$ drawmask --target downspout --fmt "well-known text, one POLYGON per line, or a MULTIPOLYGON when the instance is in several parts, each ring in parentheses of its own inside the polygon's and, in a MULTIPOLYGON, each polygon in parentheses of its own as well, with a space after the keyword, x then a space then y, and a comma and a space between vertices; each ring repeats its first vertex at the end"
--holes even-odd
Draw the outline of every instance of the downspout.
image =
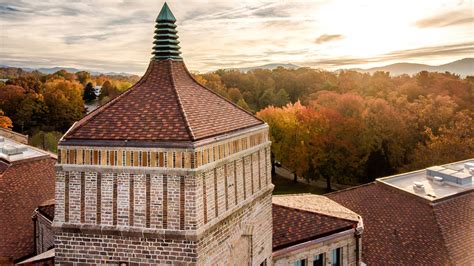
POLYGON ((357 233, 357 230, 355 234, 356 244, 356 265, 360 265, 360 243, 359 245, 360 241, 361 235, 357 233))
POLYGON ((354 236, 356 240, 356 265, 361 265, 360 247, 361 239, 362 234, 364 230, 363 220, 361 216, 358 216, 359 221, 355 229, 354 230, 354 236))
POLYGON ((38 239, 36 225, 37 227, 37 212, 38 208, 37 210, 36 208, 35 213, 32 218, 33 222, 34 236, 34 250, 35 254, 40 254, 37 251, 37 243, 38 239))

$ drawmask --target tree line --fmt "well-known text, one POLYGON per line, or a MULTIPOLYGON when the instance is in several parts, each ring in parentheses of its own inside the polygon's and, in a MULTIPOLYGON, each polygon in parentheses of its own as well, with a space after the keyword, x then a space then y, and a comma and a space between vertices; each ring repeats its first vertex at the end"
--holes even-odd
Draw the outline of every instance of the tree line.
MULTIPOLYGON (((223 70, 202 74, 193 74, 197 81, 227 98, 238 105, 254 113, 269 124, 272 143, 272 156, 295 173, 309 179, 325 179, 330 189, 331 181, 346 184, 357 184, 371 181, 378 177, 464 159, 474 157, 474 77, 462 77, 449 73, 433 73, 424 71, 412 76, 405 75, 393 77, 384 71, 371 74, 348 71, 331 72, 307 68, 301 68, 293 70, 279 68, 272 70, 256 70, 245 72, 234 70, 223 70)), ((0 82, 0 125, 31 136, 33 144, 53 151, 59 137, 76 121, 85 115, 84 103, 95 98, 90 92, 96 84, 102 86, 102 91, 97 100, 102 104, 114 98, 138 81, 139 76, 93 76, 87 72, 69 73, 63 70, 49 75, 9 68, 0 70, 0 78, 9 78, 6 83, 0 82)))
POLYGON ((86 114, 85 102, 95 100, 95 94, 92 98, 89 89, 96 85, 102 86, 102 92, 99 98, 102 103, 111 99, 127 89, 138 80, 138 76, 109 76, 105 75, 93 76, 88 72, 84 71, 73 73, 61 70, 51 74, 44 74, 37 71, 28 72, 15 68, 0 68, 0 77, 8 80, 0 83, 0 126, 31 136, 30 140, 32 144, 55 152, 57 141, 61 135, 76 121, 82 118, 86 114))
POLYGON ((348 71, 330 72, 305 68, 294 70, 280 68, 273 70, 254 70, 246 73, 220 70, 212 73, 196 74, 197 80, 244 108, 252 111, 269 124, 272 143, 272 156, 298 175, 310 179, 325 179, 329 190, 331 189, 331 181, 346 184, 357 184, 369 182, 378 177, 474 157, 474 77, 462 78, 455 74, 422 72, 412 76, 405 75, 392 77, 387 72, 378 72, 371 74, 348 71))

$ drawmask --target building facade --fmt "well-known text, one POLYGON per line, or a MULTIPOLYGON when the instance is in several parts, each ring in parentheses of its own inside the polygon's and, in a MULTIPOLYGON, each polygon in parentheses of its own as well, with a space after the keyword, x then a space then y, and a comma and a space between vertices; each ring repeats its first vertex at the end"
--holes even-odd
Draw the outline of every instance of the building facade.
MULTIPOLYGON (((56 162, 55 156, 49 153, 30 146, 26 145, 8 137, 1 136, 4 132, 0 132, 0 265, 10 265, 24 258, 35 254, 34 228, 31 218, 37 206, 46 200, 54 197, 54 191, 55 177, 54 166, 56 162)), ((12 132, 5 136, 18 135, 12 132)), ((23 137, 18 140, 22 141, 23 137)))
POLYGON ((350 265, 360 265, 362 250, 361 240, 364 229, 363 220, 359 215, 324 196, 309 194, 297 194, 293 195, 273 196, 273 264, 281 266, 285 265, 304 266, 310 265, 315 266, 331 265, 335 266, 350 265))
POLYGON ((152 60, 147 71, 140 81, 123 94, 92 112, 72 126, 60 141, 56 180, 56 201, 53 227, 55 231, 55 262, 98 264, 112 263, 187 264, 199 265, 218 264, 233 265, 271 263, 272 249, 272 227, 270 143, 268 137, 268 126, 262 121, 196 82, 187 70, 180 55, 174 15, 165 4, 157 19, 152 60))
POLYGON ((328 194, 327 197, 363 216, 365 226, 364 235, 362 239, 363 246, 362 259, 368 265, 472 265, 474 258, 474 158, 465 161, 457 162, 378 179, 374 182, 328 194))

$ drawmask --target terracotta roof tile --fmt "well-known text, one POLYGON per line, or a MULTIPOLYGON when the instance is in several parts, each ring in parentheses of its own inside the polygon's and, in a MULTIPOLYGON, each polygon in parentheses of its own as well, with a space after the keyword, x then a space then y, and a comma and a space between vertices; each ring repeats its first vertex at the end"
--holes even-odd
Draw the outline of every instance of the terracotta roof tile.
POLYGON ((352 228, 357 225, 357 222, 325 215, 309 211, 292 208, 275 204, 272 205, 273 223, 273 251, 278 250, 290 246, 326 236, 352 228))
POLYGON ((118 97, 88 115, 81 120, 65 135, 64 139, 87 140, 123 140, 146 141, 194 141, 248 127, 263 124, 262 121, 213 92, 197 83, 190 74, 182 61, 166 60, 156 61, 152 60, 147 71, 140 81, 127 91, 118 97))
POLYGON ((32 215, 37 207, 46 200, 54 197, 55 181, 55 170, 54 165, 56 160, 48 156, 20 161, 10 164, 0 177, 0 257, 9 257, 16 259, 34 253, 34 244, 32 215))
POLYGON ((299 193, 301 194, 296 194, 276 195, 272 196, 272 203, 279 205, 317 213, 338 218, 359 222, 360 216, 356 213, 350 210, 336 202, 330 199, 325 196, 306 193, 299 193))
POLYGON ((455 264, 464 265, 468 262, 474 261, 474 204, 474 191, 452 197, 433 204, 423 199, 379 182, 369 184, 325 195, 326 196, 359 214, 364 220, 364 231, 362 239, 363 261, 370 265, 440 265, 455 264))

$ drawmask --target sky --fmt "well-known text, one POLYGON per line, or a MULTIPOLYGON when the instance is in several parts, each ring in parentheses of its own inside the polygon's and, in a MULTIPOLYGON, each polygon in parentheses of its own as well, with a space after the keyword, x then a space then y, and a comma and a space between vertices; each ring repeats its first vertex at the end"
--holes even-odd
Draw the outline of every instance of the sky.
MULTIPOLYGON (((434 65, 446 63, 474 55, 474 1, 456 0, 244 0, 168 0, 168 4, 177 19, 179 40, 183 57, 190 71, 205 72, 223 68, 249 67, 272 63, 291 63, 302 66, 332 70, 344 68, 366 68, 400 62, 424 63, 434 65)), ((0 0, 0 65, 20 67, 72 67, 93 71, 134 73, 141 74, 145 71, 151 56, 155 19, 163 4, 162 0, 0 0)))

